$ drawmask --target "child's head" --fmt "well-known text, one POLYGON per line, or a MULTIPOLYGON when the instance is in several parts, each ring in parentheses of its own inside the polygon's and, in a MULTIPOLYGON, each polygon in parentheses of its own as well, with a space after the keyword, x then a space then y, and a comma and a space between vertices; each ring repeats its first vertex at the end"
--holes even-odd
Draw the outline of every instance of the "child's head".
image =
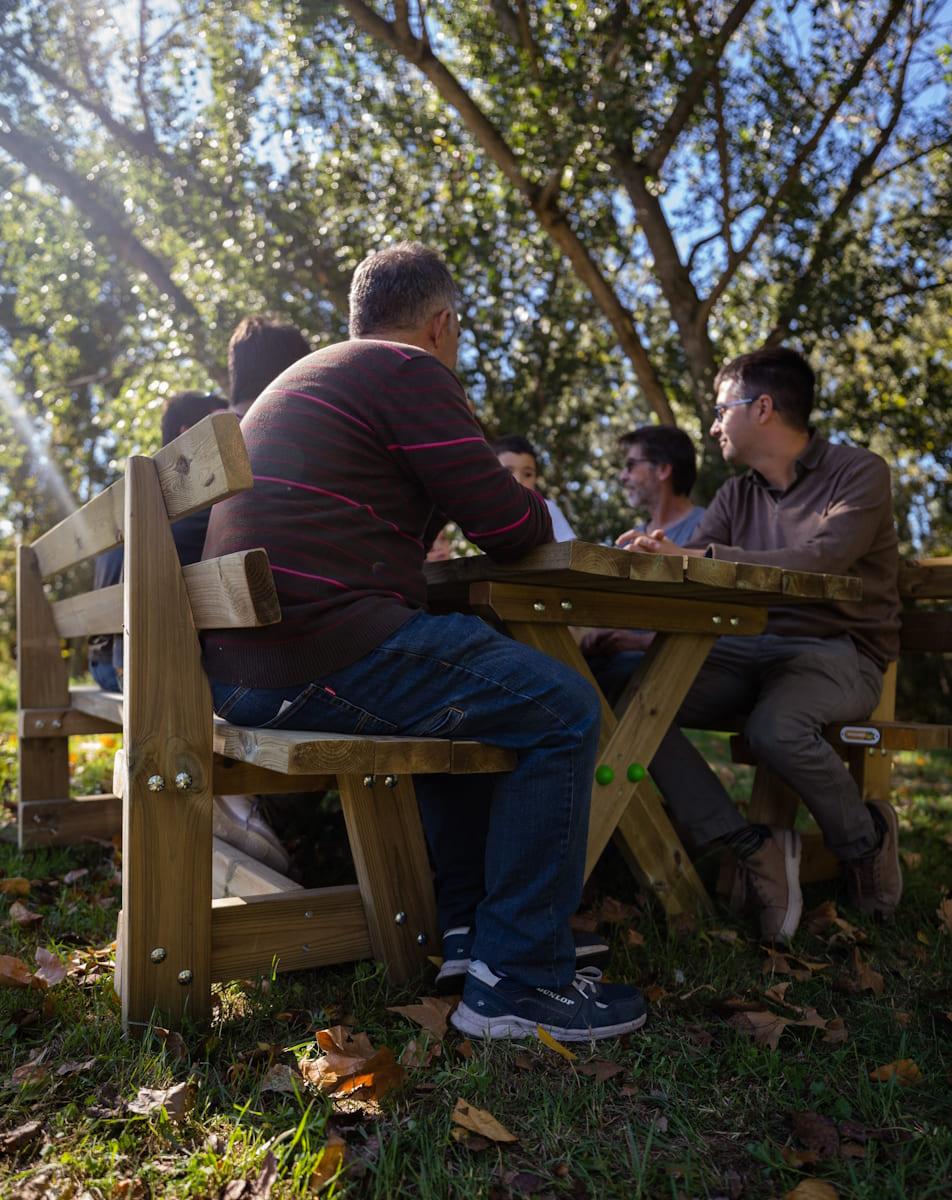
POLYGON ((538 481, 537 458, 533 447, 527 439, 519 435, 510 435, 491 441, 491 447, 501 464, 524 486, 531 490, 536 491, 538 481))

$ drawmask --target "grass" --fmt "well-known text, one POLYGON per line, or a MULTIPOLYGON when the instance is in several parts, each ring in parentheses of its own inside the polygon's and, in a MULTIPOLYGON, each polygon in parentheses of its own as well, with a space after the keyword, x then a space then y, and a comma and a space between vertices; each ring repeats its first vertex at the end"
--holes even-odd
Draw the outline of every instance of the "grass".
MULTIPOLYGON (((874 1200, 948 1197, 952 1172, 952 936, 941 930, 935 909, 952 888, 950 758, 936 755, 928 760, 905 756, 897 768, 895 798, 901 813, 904 852, 921 856, 906 874, 906 896, 895 924, 878 927, 849 912, 831 884, 808 889, 808 907, 833 898, 864 939, 857 946, 848 933, 799 933, 793 954, 827 967, 797 979, 763 970, 769 956, 746 929, 723 915, 675 933, 615 861, 604 862, 589 900, 597 910, 604 893, 633 906, 632 917, 606 926, 613 938, 612 978, 637 982, 655 997, 648 1026, 636 1036, 583 1048, 573 1064, 538 1042, 468 1047, 451 1032, 429 1066, 408 1069, 404 1086, 377 1101, 332 1098, 303 1081, 295 1094, 265 1090, 269 1070, 314 1047, 314 1030, 345 1023, 398 1054, 428 1036, 387 1007, 410 1002, 430 989, 391 990, 373 964, 234 983, 221 990, 211 1029, 186 1029, 181 1040, 153 1030, 140 1040, 123 1039, 105 954, 113 936, 119 895, 113 849, 97 846, 19 853, 0 845, 0 877, 24 876, 32 882, 23 902, 43 920, 28 930, 9 920, 10 897, 0 896, 2 951, 32 963, 38 946, 75 961, 76 972, 47 992, 0 988, 0 1136, 32 1120, 40 1125, 20 1148, 0 1154, 0 1196, 248 1200, 321 1194, 340 1198, 555 1197, 781 1197, 808 1180, 826 1180, 840 1197, 874 1200), (783 1030, 777 1050, 756 1043, 730 1023, 742 1004, 792 1017, 795 1005, 845 1022, 847 1041, 825 1042, 823 1028, 790 1025, 783 1030), (510 1145, 453 1140, 451 1114, 459 1098, 489 1112, 519 1139, 510 1145), (141 1090, 189 1082, 195 1103, 180 1121, 165 1114, 135 1115, 125 1107, 141 1090), (902 1058, 915 1061, 923 1078, 913 1086, 871 1081, 870 1070, 902 1058), (881 994, 856 990, 856 949, 884 980, 881 994), (13 1071, 42 1052, 44 1074, 33 1082, 13 1082, 13 1071), (583 1070, 599 1060, 623 1069, 603 1082, 583 1070), (807 1160, 816 1129, 833 1142, 815 1163, 807 1160), (783 1003, 764 998, 767 987, 790 981, 783 1003)), ((728 776, 723 742, 710 735, 703 746, 728 776)), ((0 761, 4 788, 12 784, 8 743, 0 761)))

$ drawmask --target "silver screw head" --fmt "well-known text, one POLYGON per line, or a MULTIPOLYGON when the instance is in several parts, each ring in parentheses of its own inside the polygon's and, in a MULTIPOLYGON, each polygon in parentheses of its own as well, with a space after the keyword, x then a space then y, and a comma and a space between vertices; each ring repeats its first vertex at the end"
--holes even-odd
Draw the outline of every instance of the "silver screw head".
POLYGON ((571 611, 573 607, 571 600, 565 599, 560 602, 560 608, 564 611, 571 611))
POLYGON ((51 726, 55 729, 60 729, 62 726, 62 720, 56 718, 51 721, 51 726))
POLYGON ((178 973, 177 979, 180 985, 187 986, 192 982, 193 974, 190 969, 184 969, 178 973))
POLYGON ((532 605, 533 611, 540 613, 545 612, 546 606, 544 602, 540 601, 535 601, 532 605))
POLYGON ((155 947, 150 953, 150 959, 153 964, 158 964, 164 961, 167 956, 167 950, 163 947, 155 947))
POLYGON ((367 788, 373 788, 375 781, 375 777, 372 775, 367 775, 363 777, 363 786, 367 788))
POLYGON ((723 619, 720 615, 716 615, 712 617, 712 623, 715 625, 720 625, 723 623, 723 619))
POLYGON ((402 925, 406 924, 407 920, 407 915, 405 911, 400 911, 395 914, 394 920, 397 925, 402 925))
POLYGON ((387 775, 384 780, 385 787, 392 789, 396 787, 398 783, 398 777, 395 775, 387 775))
POLYGON ((309 910, 305 910, 304 915, 305 919, 311 919, 313 916, 313 911, 309 910))
POLYGON ((180 771, 175 776, 175 786, 177 790, 184 791, 191 787, 192 783, 192 776, 186 771, 180 771))
POLYGON ((43 729, 45 726, 45 722, 42 718, 35 721, 35 729, 43 729))
POLYGON ((730 619, 730 624, 735 627, 739 626, 740 622, 740 618, 736 616, 732 616, 730 619))
POLYGON ((420 931, 417 935, 416 940, 418 944, 422 946, 427 944, 428 940, 428 935, 424 932, 420 931))
POLYGON ((147 788, 152 792, 160 792, 164 790, 165 786, 164 778, 158 774, 153 774, 147 778, 147 788))

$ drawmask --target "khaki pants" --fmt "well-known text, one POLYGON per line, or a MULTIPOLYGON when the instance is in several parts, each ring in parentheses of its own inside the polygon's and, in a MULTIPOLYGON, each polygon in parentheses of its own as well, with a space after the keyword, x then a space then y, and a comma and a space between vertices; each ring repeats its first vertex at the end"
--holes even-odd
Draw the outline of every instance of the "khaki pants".
POLYGON ((800 795, 821 829, 828 847, 841 859, 854 859, 875 849, 877 839, 870 816, 851 775, 837 752, 822 738, 822 727, 828 723, 866 720, 879 699, 883 674, 874 662, 858 651, 849 636, 828 639, 764 635, 750 638, 724 638, 717 642, 651 764, 651 773, 687 843, 697 849, 746 825, 715 774, 681 731, 681 727, 720 729, 729 720, 744 719, 744 734, 758 760, 774 772, 800 795))

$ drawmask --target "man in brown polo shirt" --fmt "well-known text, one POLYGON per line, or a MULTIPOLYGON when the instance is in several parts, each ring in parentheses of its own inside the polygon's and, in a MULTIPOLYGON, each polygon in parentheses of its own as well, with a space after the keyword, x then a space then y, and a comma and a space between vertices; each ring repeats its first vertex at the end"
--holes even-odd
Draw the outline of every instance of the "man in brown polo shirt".
POLYGON ((870 915, 889 915, 900 900, 902 887, 896 815, 885 797, 865 803, 839 755, 821 736, 825 723, 866 719, 879 698, 884 667, 899 654, 898 548, 887 463, 866 449, 827 442, 808 423, 814 397, 814 374, 797 352, 781 347, 742 355, 722 368, 714 382, 717 400, 711 434, 718 439, 725 460, 750 469, 722 485, 691 540, 682 548, 657 531, 622 535, 618 543, 642 551, 684 554, 857 576, 864 582, 862 603, 825 602, 773 607, 763 636, 722 639, 717 643, 651 765, 652 775, 687 841, 697 848, 718 842, 728 845, 739 860, 731 906, 758 912, 763 937, 785 942, 793 935, 803 910, 799 878, 800 839, 795 832, 748 824, 679 727, 717 727, 730 717, 743 717, 745 736, 758 758, 800 794, 819 825, 828 846, 843 863, 854 903, 870 915))

